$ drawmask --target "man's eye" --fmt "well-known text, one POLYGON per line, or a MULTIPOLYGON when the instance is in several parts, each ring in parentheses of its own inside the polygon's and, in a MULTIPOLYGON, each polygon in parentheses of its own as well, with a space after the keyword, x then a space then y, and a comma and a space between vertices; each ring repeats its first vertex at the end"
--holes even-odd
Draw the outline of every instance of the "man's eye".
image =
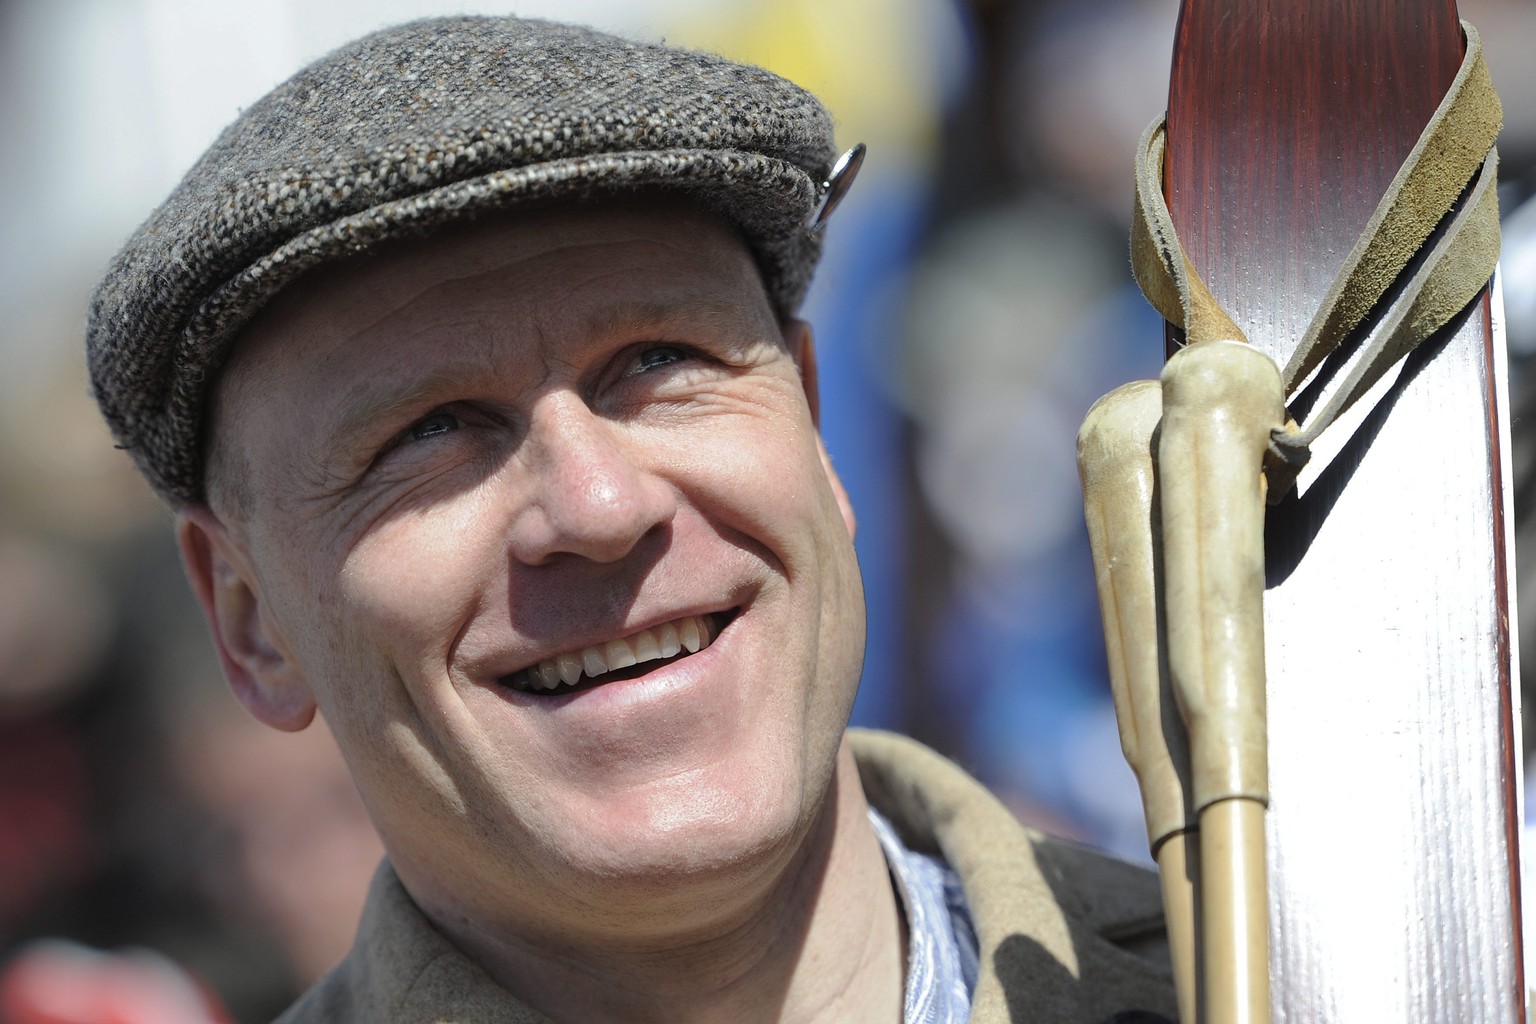
POLYGON ((459 418, 451 413, 439 412, 430 415, 412 425, 406 433, 406 439, 412 441, 418 441, 457 430, 460 425, 459 418))
POLYGON ((629 373, 636 374, 647 372, 668 365, 684 361, 688 358, 688 353, 679 346, 660 345, 645 349, 636 358, 629 373))

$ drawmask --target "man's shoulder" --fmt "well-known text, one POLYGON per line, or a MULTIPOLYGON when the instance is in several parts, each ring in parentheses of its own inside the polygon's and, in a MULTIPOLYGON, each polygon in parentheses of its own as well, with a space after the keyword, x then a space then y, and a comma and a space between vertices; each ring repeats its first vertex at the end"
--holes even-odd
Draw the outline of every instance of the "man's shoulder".
POLYGON ((1018 1019, 1102 1021, 1126 1009, 1149 1010, 1173 1018, 1175 1009, 1158 880, 1151 870, 1022 825, 1007 807, 956 764, 913 740, 890 734, 850 729, 849 737, 867 800, 889 820, 909 847, 941 856, 960 876, 981 947, 982 969, 975 1004, 975 1021, 1018 1019))
POLYGON ((334 969, 277 1018, 274 1024, 319 1024, 323 1022, 344 1022, 357 1019, 358 1008, 353 1005, 351 990, 345 979, 347 965, 345 961, 334 969))
POLYGON ((375 874, 354 945, 349 955, 273 1024, 372 1024, 381 1020, 394 1024, 549 1024, 548 1020, 502 989, 437 931, 418 909, 386 859, 375 874))

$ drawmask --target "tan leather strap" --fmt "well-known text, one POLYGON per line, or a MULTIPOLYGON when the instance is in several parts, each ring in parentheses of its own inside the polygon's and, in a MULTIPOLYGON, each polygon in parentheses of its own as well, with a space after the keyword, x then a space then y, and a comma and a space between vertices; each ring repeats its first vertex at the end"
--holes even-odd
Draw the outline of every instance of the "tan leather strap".
MULTIPOLYGON (((1494 143, 1503 115, 1487 70, 1478 32, 1463 20, 1466 50, 1458 75, 1355 243, 1282 373, 1287 397, 1356 328, 1415 260, 1437 226, 1446 223, 1439 238, 1412 271, 1388 313, 1377 323, 1350 373, 1322 409, 1300 430, 1277 431, 1271 449, 1294 468, 1305 461, 1305 448, 1384 373, 1463 309, 1483 289, 1496 267, 1499 245, 1494 143)), ((1167 320, 1182 328, 1189 342, 1215 339, 1246 340, 1231 318, 1216 303, 1183 253, 1162 193, 1164 122, 1160 117, 1144 134, 1137 152, 1135 213, 1131 233, 1133 271, 1146 297, 1167 320)), ((1289 486, 1271 487, 1272 500, 1289 486)))
POLYGON ((1216 301, 1184 254, 1162 192, 1166 118, 1158 117, 1143 134, 1137 149, 1135 175, 1136 181, 1131 236, 1132 271, 1145 296, 1165 319, 1184 330, 1187 342, 1210 340, 1248 340, 1216 301))
MULTIPOLYGON (((1362 354, 1322 410, 1312 415, 1303 429, 1274 437, 1275 443, 1291 448, 1304 448, 1388 370, 1471 302, 1489 281, 1498 259, 1500 240, 1497 195, 1496 153, 1490 153, 1473 183, 1470 194, 1378 324, 1362 354)), ((1296 364, 1301 351, 1290 362, 1296 364)))

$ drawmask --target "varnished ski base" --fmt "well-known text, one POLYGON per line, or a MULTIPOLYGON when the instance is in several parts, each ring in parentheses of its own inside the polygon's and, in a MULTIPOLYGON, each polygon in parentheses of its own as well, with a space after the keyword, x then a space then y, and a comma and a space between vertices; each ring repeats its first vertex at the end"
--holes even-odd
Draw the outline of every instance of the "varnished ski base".
MULTIPOLYGON (((1294 1022, 1511 1022, 1525 1019, 1518 906, 1517 736, 1512 716, 1513 640, 1510 634, 1507 425, 1502 359, 1486 295, 1326 434, 1294 494, 1268 516, 1266 609, 1271 805, 1268 817, 1273 1019, 1294 1022)), ((1454 3, 1422 0, 1186 0, 1179 24, 1170 97, 1167 196, 1191 262, 1254 344, 1283 363, 1342 260, 1454 75, 1462 53, 1454 3)))

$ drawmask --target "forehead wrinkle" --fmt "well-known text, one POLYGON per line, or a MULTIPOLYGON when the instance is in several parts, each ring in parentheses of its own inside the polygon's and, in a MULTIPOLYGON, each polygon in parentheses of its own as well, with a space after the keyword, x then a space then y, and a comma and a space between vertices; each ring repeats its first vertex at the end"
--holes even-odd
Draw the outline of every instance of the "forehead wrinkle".
POLYGON ((325 453, 369 433, 370 426, 382 419, 390 420, 439 400, 464 397, 463 388, 492 380, 503 390, 510 378, 508 358, 527 362, 540 343, 538 337, 512 339, 514 329, 526 336, 529 327, 514 328, 487 313, 461 308, 429 310, 410 315, 387 316, 353 335, 326 360, 320 377, 353 376, 353 381, 331 408, 327 426, 320 431, 325 453), (350 357, 352 351, 370 344, 370 336, 382 327, 386 334, 381 356, 357 366, 350 357), (454 345, 453 355, 433 355, 449 339, 470 339, 480 344, 454 345))
POLYGON ((622 302, 593 311, 586 319, 585 328, 593 338, 627 334, 652 334, 655 340, 679 340, 691 330, 703 329, 713 335, 728 335, 737 331, 744 325, 766 327, 773 321, 766 307, 760 312, 754 303, 704 296, 693 296, 674 301, 646 300, 622 302))

